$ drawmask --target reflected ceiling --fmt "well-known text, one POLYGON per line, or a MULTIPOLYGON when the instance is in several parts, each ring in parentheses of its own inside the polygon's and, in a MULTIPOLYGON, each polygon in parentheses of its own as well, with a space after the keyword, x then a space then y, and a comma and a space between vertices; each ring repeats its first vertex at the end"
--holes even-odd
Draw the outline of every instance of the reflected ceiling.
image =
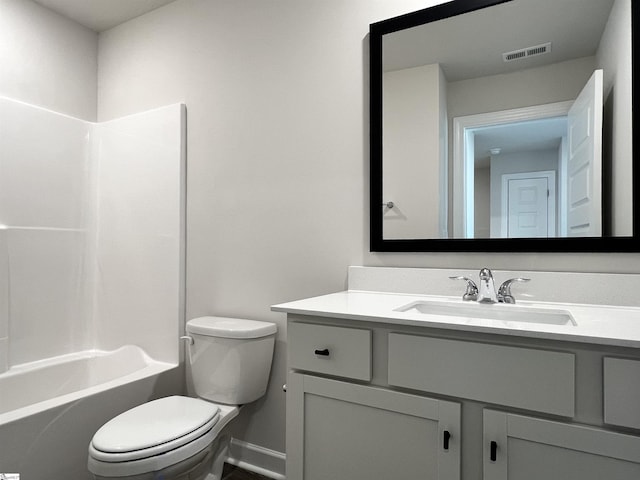
POLYGON ((489 157, 491 148, 500 148, 499 154, 507 154, 526 151, 544 150, 558 148, 560 144, 562 136, 566 135, 567 127, 566 117, 553 118, 488 127, 477 130, 474 139, 474 153, 476 158, 489 157))
POLYGON ((428 29, 420 26, 388 34, 384 36, 383 67, 385 71, 439 63, 449 82, 504 73, 566 60, 594 55, 614 0, 565 0, 560 12, 557 7, 557 0, 540 0, 522 3, 517 0, 494 9, 483 9, 456 17, 454 22, 444 20, 428 24, 428 29), (502 53, 542 44, 552 42, 552 53, 508 63, 502 61, 502 53), (549 5, 555 6, 553 17, 548 15, 549 5))

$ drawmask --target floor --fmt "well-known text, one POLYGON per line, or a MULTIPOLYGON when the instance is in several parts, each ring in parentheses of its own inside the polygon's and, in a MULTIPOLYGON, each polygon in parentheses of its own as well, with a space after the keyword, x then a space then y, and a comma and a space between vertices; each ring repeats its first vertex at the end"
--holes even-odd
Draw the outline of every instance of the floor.
POLYGON ((252 472, 247 471, 231 465, 225 463, 222 478, 222 480, 269 480, 268 477, 263 476, 252 472))

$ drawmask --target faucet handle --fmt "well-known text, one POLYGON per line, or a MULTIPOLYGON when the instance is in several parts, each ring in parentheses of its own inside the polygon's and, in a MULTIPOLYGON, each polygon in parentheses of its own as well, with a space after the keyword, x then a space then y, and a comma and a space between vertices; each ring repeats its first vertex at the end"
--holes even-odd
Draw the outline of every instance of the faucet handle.
POLYGON ((528 282, 532 279, 528 278, 517 277, 509 279, 502 283, 498 290, 498 294, 497 295, 500 302, 510 304, 514 304, 516 303, 515 299, 511 293, 511 287, 512 283, 517 282, 528 282))
POLYGON ((466 290, 462 298, 465 301, 473 301, 477 300, 478 296, 478 288, 475 282, 469 278, 465 276, 450 276, 449 278, 453 280, 462 280, 467 281, 466 290))

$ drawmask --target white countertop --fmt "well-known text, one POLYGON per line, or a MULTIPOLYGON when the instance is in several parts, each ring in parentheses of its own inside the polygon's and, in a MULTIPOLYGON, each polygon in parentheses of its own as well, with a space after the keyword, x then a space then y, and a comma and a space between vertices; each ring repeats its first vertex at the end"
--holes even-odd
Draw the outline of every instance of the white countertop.
MULTIPOLYGON (((627 347, 640 348, 640 307, 534 302, 519 301, 518 305, 569 311, 578 325, 559 325, 482 319, 460 316, 425 314, 414 312, 399 312, 394 310, 415 301, 443 301, 455 303, 462 303, 461 297, 455 297, 350 290, 271 306, 273 311, 295 314, 384 323, 395 325, 405 325, 535 338, 627 347)), ((509 308, 509 305, 501 305, 501 308, 509 308)))

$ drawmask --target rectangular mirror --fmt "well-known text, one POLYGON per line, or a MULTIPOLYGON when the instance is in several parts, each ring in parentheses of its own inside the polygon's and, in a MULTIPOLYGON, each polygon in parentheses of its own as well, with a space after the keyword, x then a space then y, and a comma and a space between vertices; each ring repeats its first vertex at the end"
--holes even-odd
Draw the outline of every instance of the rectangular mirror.
POLYGON ((628 0, 458 0, 370 25, 371 137, 371 251, 639 251, 634 225, 638 216, 633 204, 636 171, 633 167, 633 115, 632 74, 636 52, 632 33, 638 9, 628 0))

